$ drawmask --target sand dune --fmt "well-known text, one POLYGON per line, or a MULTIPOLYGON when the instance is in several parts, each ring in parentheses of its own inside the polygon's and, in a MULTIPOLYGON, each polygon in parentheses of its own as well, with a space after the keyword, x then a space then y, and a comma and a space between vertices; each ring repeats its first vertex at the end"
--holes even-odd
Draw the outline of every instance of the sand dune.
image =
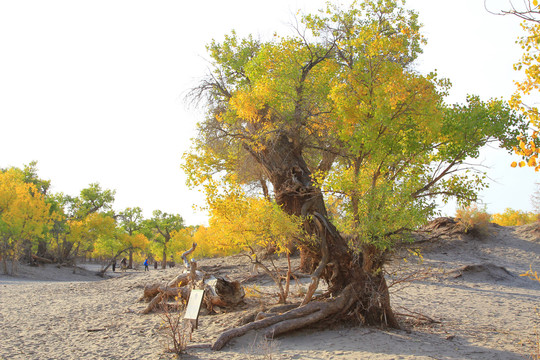
MULTIPOLYGON (((416 280, 397 284, 391 287, 393 305, 403 325, 403 330, 385 330, 363 327, 302 330, 266 343, 257 333, 250 333, 233 341, 220 352, 213 352, 206 346, 216 339, 220 332, 236 323, 244 309, 224 314, 201 316, 199 328, 194 332, 191 347, 183 359, 495 359, 525 359, 534 351, 535 331, 540 326, 540 317, 534 310, 540 306, 540 284, 519 275, 531 268, 540 270, 540 236, 534 227, 494 227, 489 237, 478 239, 467 236, 443 236, 435 241, 425 241, 416 245, 422 249, 423 261, 391 261, 389 268, 389 282, 416 273, 416 280)), ((0 276, 0 359, 171 359, 172 355, 165 352, 159 328, 162 320, 158 314, 140 315, 146 304, 138 302, 145 284, 157 281, 168 281, 178 273, 178 269, 127 272, 103 281, 89 271, 79 270, 74 275, 71 269, 46 266, 36 268, 20 267, 18 277, 0 276)), ((219 271, 232 279, 243 280, 245 285, 272 293, 271 282, 263 276, 252 277, 246 260, 240 256, 235 258, 199 260, 202 270, 219 271)), ((249 298, 250 305, 257 302, 258 298, 249 298)), ((295 284, 293 292, 299 291, 295 284)), ((404 252, 397 259, 408 253, 404 252)))

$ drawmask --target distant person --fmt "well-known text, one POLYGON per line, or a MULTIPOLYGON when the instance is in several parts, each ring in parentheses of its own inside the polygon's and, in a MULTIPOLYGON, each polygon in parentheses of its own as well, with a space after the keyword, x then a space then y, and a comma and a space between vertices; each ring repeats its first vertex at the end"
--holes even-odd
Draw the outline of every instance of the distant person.
POLYGON ((156 259, 154 262, 154 269, 158 270, 156 269, 158 269, 158 263, 156 259))
POLYGON ((127 268, 127 262, 126 258, 123 258, 121 262, 121 267, 122 271, 125 271, 127 268))
POLYGON ((116 266, 116 259, 113 259, 112 264, 112 271, 115 272, 116 266))
POLYGON ((148 260, 149 259, 145 259, 144 263, 145 271, 149 271, 148 260))

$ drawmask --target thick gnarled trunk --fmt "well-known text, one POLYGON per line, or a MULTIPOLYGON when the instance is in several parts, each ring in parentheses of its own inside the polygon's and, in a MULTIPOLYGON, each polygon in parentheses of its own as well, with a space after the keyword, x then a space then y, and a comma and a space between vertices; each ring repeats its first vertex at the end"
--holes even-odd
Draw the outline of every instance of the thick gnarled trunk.
MULTIPOLYGON (((356 300, 339 311, 340 315, 345 318, 355 314, 358 321, 372 325, 386 325, 392 327, 399 327, 391 308, 387 285, 382 271, 383 259, 379 251, 373 246, 366 246, 363 252, 355 255, 332 223, 328 219, 324 201, 321 191, 313 183, 310 170, 305 162, 300 148, 296 146, 294 141, 285 135, 281 135, 272 146, 258 153, 251 152, 263 167, 274 188, 277 203, 288 213, 304 217, 304 226, 307 234, 316 236, 319 241, 315 245, 306 243, 300 244, 303 268, 313 274, 313 287, 317 286, 319 277, 328 282, 328 293, 335 298, 341 295, 347 287, 356 300)), ((308 303, 310 299, 306 297, 304 304, 308 303)))

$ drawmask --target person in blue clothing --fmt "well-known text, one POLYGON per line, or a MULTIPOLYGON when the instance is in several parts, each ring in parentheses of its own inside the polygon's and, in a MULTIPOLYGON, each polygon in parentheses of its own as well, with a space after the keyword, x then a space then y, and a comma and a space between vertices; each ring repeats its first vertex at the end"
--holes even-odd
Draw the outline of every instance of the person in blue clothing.
POLYGON ((145 259, 144 263, 145 271, 149 271, 148 260, 149 259, 145 259))

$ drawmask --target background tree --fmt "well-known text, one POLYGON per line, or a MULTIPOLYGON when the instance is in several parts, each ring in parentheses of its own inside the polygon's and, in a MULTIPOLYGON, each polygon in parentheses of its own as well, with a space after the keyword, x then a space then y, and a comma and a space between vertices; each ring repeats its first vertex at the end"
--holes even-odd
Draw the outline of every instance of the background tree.
MULTIPOLYGON (((139 206, 134 208, 127 208, 123 211, 118 214, 118 219, 122 228, 126 231, 129 236, 132 236, 140 232, 143 226, 144 217, 143 216, 142 210, 139 206)), ((133 249, 128 250, 129 257, 128 264, 128 268, 133 268, 133 249)))
POLYGON ((167 264, 167 254, 169 253, 168 244, 172 237, 174 232, 182 230, 184 227, 184 222, 181 216, 176 214, 171 214, 165 213, 160 210, 154 210, 152 218, 146 221, 146 226, 154 232, 153 240, 155 244, 162 253, 162 268, 165 269, 167 264))
MULTIPOLYGON (((540 163, 538 159, 540 143, 538 136, 540 128, 540 114, 538 108, 535 104, 534 97, 538 96, 540 88, 540 10, 538 0, 525 0, 518 2, 514 2, 510 1, 510 10, 503 10, 498 14, 516 16, 523 20, 522 27, 526 34, 518 39, 518 43, 523 50, 523 55, 520 61, 514 65, 514 70, 523 72, 524 78, 515 82, 517 88, 515 93, 511 96, 510 104, 512 108, 524 114, 529 121, 530 128, 519 135, 519 146, 514 147, 514 152, 524 159, 518 162, 512 162, 511 167, 523 167, 527 166, 532 167, 537 171, 540 171, 540 163)), ((485 0, 486 9, 489 3, 485 0)))
POLYGON ((52 231, 52 235, 54 239, 57 261, 61 263, 66 262, 73 262, 75 258, 79 255, 79 250, 91 251, 92 242, 100 236, 99 231, 109 231, 115 222, 112 207, 115 191, 106 189, 102 189, 98 183, 92 183, 88 188, 82 189, 78 197, 74 197, 60 193, 54 196, 55 208, 59 216, 59 218, 54 225, 52 231), (99 224, 100 220, 104 223, 99 224))
POLYGON ((106 234, 101 234, 93 244, 93 255, 106 258, 109 260, 100 272, 101 277, 106 272, 113 262, 116 262, 118 257, 125 253, 133 254, 134 251, 143 251, 148 247, 149 241, 145 235, 141 233, 138 233, 131 235, 125 232, 120 228, 115 228, 116 231, 106 234))
POLYGON ((49 211, 50 205, 45 202, 45 197, 34 184, 26 182, 22 173, 16 169, 11 169, 6 171, 0 171, 0 255, 2 259, 3 270, 7 275, 8 271, 7 261, 9 257, 11 261, 11 275, 15 272, 17 260, 22 253, 23 245, 26 240, 31 244, 35 243, 48 229, 51 224, 51 217, 49 211))
POLYGON ((68 220, 69 232, 66 236, 67 241, 71 244, 73 244, 71 254, 71 261, 75 269, 76 258, 82 253, 86 256, 88 254, 92 252, 94 245, 99 238, 113 238, 116 231, 116 223, 113 217, 104 213, 95 212, 88 215, 81 220, 75 219, 68 220))
MULTIPOLYGON (((22 177, 23 182, 33 184, 38 192, 43 195, 45 202, 50 205, 50 211, 52 222, 56 218, 55 213, 55 206, 54 202, 51 198, 49 191, 51 185, 51 181, 42 179, 39 177, 38 172, 37 161, 33 161, 28 164, 25 164, 21 169, 14 167, 10 169, 19 173, 22 177)), ((37 250, 32 248, 33 243, 25 239, 23 246, 25 249, 25 254, 26 260, 30 260, 31 254, 33 251, 42 257, 47 255, 49 240, 48 242, 47 234, 42 234, 37 239, 37 250)))
MULTIPOLYGON (((497 141, 510 150, 524 124, 500 101, 483 102, 471 96, 467 104, 450 106, 443 104, 443 97, 449 84, 432 74, 422 75, 415 72, 413 66, 424 42, 415 13, 401 8, 395 0, 355 2, 349 9, 343 10, 330 4, 324 13, 304 16, 295 36, 278 38, 268 42, 259 42, 250 37, 240 40, 233 32, 221 43, 214 41, 208 47, 214 69, 193 93, 196 98, 205 100, 209 115, 201 125, 192 152, 185 155, 184 168, 189 176, 188 183, 194 186, 208 184, 218 177, 224 182, 253 185, 253 180, 238 172, 243 158, 250 157, 267 179, 276 203, 288 214, 303 218, 304 236, 296 241, 301 251, 303 268, 313 273, 313 283, 300 308, 290 313, 295 320, 277 321, 268 332, 276 334, 329 318, 399 326, 390 307, 390 301, 383 273, 384 251, 389 248, 396 234, 419 224, 434 210, 434 196, 457 197, 466 202, 476 199, 475 190, 483 186, 482 175, 465 174, 467 157, 478 157, 479 148, 490 141, 497 141), (326 207, 327 192, 337 198, 339 221, 358 239, 352 244, 347 242, 333 224, 326 207), (321 277, 328 283, 328 294, 333 300, 323 303, 309 303, 321 277)), ((214 345, 221 347, 226 336, 214 345)))
POLYGON ((536 212, 528 212, 520 210, 515 210, 507 207, 503 213, 496 213, 491 216, 491 222, 495 223, 502 226, 518 226, 533 223, 538 219, 540 213, 536 212))
POLYGON ((71 205, 71 217, 79 220, 84 218, 91 214, 98 212, 113 216, 112 206, 115 199, 115 190, 102 189, 99 183, 93 183, 81 191, 79 197, 74 199, 71 205))

